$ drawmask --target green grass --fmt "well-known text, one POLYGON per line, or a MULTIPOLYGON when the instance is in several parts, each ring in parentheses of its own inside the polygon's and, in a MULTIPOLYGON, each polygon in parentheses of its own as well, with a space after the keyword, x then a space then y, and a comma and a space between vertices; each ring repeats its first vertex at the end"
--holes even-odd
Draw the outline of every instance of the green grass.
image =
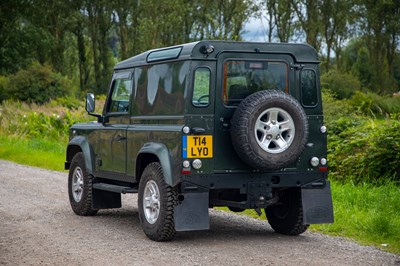
POLYGON ((61 171, 64 170, 65 153, 66 143, 41 139, 27 139, 25 138, 0 136, 0 158, 22 164, 53 170, 61 171))
POLYGON ((332 191, 334 203, 335 222, 333 224, 319 225, 313 225, 312 228, 327 234, 349 237, 352 238, 363 244, 374 245, 384 250, 400 254, 400 187, 394 183, 390 182, 377 186, 372 185, 367 183, 356 186, 350 183, 340 184, 336 182, 332 182, 332 191))

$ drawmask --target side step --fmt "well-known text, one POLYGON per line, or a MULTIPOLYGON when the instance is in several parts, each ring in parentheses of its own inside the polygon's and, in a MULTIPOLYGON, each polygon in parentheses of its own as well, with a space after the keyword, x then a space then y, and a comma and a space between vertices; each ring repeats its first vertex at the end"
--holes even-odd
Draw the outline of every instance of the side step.
POLYGON ((127 193, 137 193, 139 189, 130 187, 115 185, 104 183, 94 183, 93 186, 94 189, 102 190, 107 191, 118 193, 126 194, 127 193))

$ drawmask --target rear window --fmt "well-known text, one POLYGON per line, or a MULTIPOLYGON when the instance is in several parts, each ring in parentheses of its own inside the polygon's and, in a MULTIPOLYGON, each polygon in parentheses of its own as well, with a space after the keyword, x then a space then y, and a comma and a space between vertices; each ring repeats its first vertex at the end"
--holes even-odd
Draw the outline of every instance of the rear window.
POLYGON ((288 67, 286 63, 282 62, 267 61, 231 60, 227 60, 224 64, 223 96, 224 103, 227 105, 232 106, 238 105, 242 99, 255 92, 263 90, 273 89, 288 92, 288 67))

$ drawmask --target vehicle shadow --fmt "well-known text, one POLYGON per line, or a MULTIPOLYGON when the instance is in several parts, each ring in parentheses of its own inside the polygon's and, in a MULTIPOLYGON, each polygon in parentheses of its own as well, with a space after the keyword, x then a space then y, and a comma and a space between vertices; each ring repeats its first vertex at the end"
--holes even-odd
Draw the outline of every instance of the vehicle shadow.
MULTIPOLYGON (((236 239, 262 240, 263 241, 270 239, 276 241, 282 240, 283 241, 308 242, 307 234, 296 236, 287 236, 275 233, 266 220, 251 218, 230 212, 210 210, 210 230, 178 232, 172 242, 183 242, 188 243, 200 240, 227 241, 233 241, 236 239)), ((94 217, 97 223, 101 224, 102 227, 118 231, 126 235, 130 235, 134 232, 139 232, 146 239, 140 224, 137 206, 124 206, 122 209, 102 210, 94 217)))

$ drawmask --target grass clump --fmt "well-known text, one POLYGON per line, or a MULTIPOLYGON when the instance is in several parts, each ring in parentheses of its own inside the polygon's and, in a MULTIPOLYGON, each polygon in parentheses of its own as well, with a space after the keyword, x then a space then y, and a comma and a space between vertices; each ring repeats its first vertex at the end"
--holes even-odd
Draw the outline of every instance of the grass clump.
POLYGON ((391 252, 400 253, 400 205, 399 188, 398 183, 390 182, 378 186, 367 183, 356 185, 350 182, 342 184, 337 182, 332 182, 332 190, 334 205, 335 222, 332 224, 312 225, 312 228, 334 235, 350 237, 364 244, 373 245, 391 252))

